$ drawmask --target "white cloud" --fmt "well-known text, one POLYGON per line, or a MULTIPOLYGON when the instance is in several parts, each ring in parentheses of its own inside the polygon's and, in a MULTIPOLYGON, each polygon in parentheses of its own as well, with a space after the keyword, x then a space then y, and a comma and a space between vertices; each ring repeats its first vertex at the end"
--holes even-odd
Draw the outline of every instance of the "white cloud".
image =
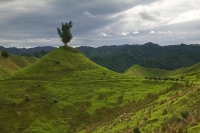
POLYGON ((138 31, 134 31, 133 34, 139 34, 139 32, 138 31))
POLYGON ((30 39, 26 41, 29 42, 51 42, 51 39, 50 38, 46 39, 48 38, 36 38, 34 39, 30 39))
POLYGON ((157 31, 157 34, 167 34, 167 32, 163 31, 157 31))
POLYGON ((172 32, 170 31, 166 32, 169 34, 172 34, 172 32))
POLYGON ((104 36, 108 36, 106 33, 102 32, 100 34, 104 36))
POLYGON ((100 35, 106 37, 111 37, 113 35, 110 35, 104 32, 100 32, 100 35))
POLYGON ((91 18, 95 18, 99 16, 100 15, 94 15, 91 13, 87 11, 86 10, 83 14, 88 17, 91 18))
POLYGON ((121 24, 123 24, 126 26, 121 27, 120 26, 121 30, 139 30, 147 29, 153 27, 157 27, 161 25, 165 25, 182 22, 195 20, 200 18, 200 8, 196 5, 200 5, 200 1, 194 0, 189 1, 187 0, 177 0, 172 2, 171 0, 164 0, 160 1, 155 1, 155 2, 148 5, 142 5, 136 6, 123 12, 120 12, 113 15, 112 18, 118 18, 119 21, 118 21, 117 20, 116 25, 112 24, 114 30, 115 29, 121 24), (121 23, 119 23, 120 20, 122 22, 122 20, 125 22, 121 23))
POLYGON ((171 31, 158 31, 155 33, 160 34, 172 34, 171 31))
POLYGON ((130 35, 130 32, 123 32, 118 35, 126 36, 130 35))
POLYGON ((200 19, 200 9, 196 10, 194 10, 196 9, 192 10, 179 14, 178 16, 168 23, 169 24, 178 23, 187 21, 191 21, 196 19, 200 19))
POLYGON ((157 32, 153 31, 150 31, 149 34, 155 34, 157 32))

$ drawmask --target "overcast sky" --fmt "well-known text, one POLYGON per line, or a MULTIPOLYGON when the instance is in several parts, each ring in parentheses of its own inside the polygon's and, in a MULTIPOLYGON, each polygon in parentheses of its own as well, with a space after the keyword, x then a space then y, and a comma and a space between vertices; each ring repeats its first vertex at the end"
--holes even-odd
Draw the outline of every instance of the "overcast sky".
POLYGON ((153 42, 162 45, 171 45, 183 43, 188 44, 200 44, 200 0, 0 0, 0 45, 6 47, 24 47, 47 46, 59 46, 63 45, 57 33, 56 27, 61 27, 61 23, 71 21, 73 22, 73 26, 71 30, 73 38, 68 45, 73 46, 95 46, 111 45, 134 44, 143 44, 147 42, 153 42))

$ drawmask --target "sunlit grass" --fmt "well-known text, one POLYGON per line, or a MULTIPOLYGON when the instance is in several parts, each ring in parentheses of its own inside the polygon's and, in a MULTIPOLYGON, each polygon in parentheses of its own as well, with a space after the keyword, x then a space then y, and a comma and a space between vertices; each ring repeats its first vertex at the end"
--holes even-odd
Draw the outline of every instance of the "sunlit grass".
MULTIPOLYGON (((183 80, 174 81, 168 80, 150 80, 143 77, 145 75, 135 76, 127 74, 119 74, 97 65, 78 52, 70 48, 66 49, 62 47, 45 56, 31 66, 21 69, 5 79, 0 81, 0 115, 0 121, 0 132, 53 132, 57 133, 80 132, 133 132, 134 127, 138 127, 142 132, 155 131, 158 126, 160 131, 164 124, 171 124, 170 122, 177 124, 176 120, 172 120, 173 116, 180 118, 180 120, 184 120, 181 116, 181 112, 188 111, 191 116, 197 116, 198 113, 196 108, 200 102, 199 95, 199 76, 193 71, 198 71, 198 67, 189 71, 182 73, 178 70, 177 75, 171 75, 171 78, 179 78, 184 75, 183 80)), ((193 125, 187 121, 187 129, 191 132, 199 132, 199 119, 195 119, 197 123, 193 125)), ((149 77, 154 74, 162 76, 161 71, 153 70, 147 73, 149 77)), ((167 73, 164 77, 169 74, 167 73)))

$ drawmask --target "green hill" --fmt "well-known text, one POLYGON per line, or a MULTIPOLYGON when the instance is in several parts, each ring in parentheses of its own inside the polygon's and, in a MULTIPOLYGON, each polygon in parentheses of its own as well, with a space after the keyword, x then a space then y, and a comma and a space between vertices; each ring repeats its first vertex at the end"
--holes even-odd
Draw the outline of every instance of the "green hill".
POLYGON ((139 65, 134 65, 127 70, 126 69, 125 74, 127 74, 137 77, 157 77, 162 78, 167 77, 186 76, 191 75, 189 76, 194 75, 192 76, 197 75, 198 77, 200 70, 200 63, 198 63, 192 66, 188 67, 186 67, 182 68, 171 71, 164 70, 155 68, 148 68, 142 67, 139 65))
POLYGON ((175 77, 179 76, 180 78, 180 76, 185 77, 185 81, 186 79, 195 81, 199 79, 200 77, 200 63, 198 63, 192 66, 178 69, 171 72, 171 76, 172 75, 175 77))
POLYGON ((127 133, 136 132, 135 129, 139 129, 141 133, 170 133, 174 132, 185 133, 198 133, 200 130, 200 110, 199 106, 200 98, 199 96, 200 92, 199 86, 192 83, 186 84, 181 83, 177 83, 172 86, 164 91, 156 94, 149 93, 143 100, 136 102, 132 102, 131 106, 123 107, 124 111, 120 114, 111 122, 107 124, 99 126, 95 131, 95 133, 105 132, 116 133, 114 132, 127 133))
POLYGON ((113 75, 113 74, 117 75, 117 73, 100 66, 88 59, 75 49, 69 47, 63 48, 65 47, 60 47, 41 58, 39 61, 32 65, 13 74, 14 77, 20 79, 28 79, 53 80, 77 79, 84 80, 88 77, 94 80, 95 79, 100 79, 104 77, 113 75))
MULTIPOLYGON (((120 74, 109 70, 94 63, 90 60, 74 49, 69 47, 61 47, 46 55, 33 64, 14 73, 7 78, 0 81, 0 132, 5 133, 11 132, 38 133, 47 133, 51 132, 56 133, 91 133, 93 132, 100 133, 104 132, 115 133, 133 132, 134 128, 137 127, 143 132, 156 132, 158 126, 160 131, 167 132, 172 132, 177 129, 179 122, 185 122, 181 129, 187 128, 189 132, 200 132, 199 125, 200 119, 196 116, 199 116, 197 107, 199 102, 199 79, 195 76, 195 82, 191 82, 191 75, 184 75, 188 80, 174 81, 151 81, 136 76, 134 77, 128 74, 120 74), (190 120, 194 122, 191 124, 190 120)), ((137 66, 134 68, 141 72, 136 75, 149 75, 154 74, 159 76, 159 73, 169 73, 162 70, 150 70, 137 66)))
POLYGON ((7 58, 6 58, 2 56, 0 56, 0 77, 4 77, 9 75, 13 73, 14 72, 15 72, 32 64, 36 62, 37 60, 37 58, 33 57, 27 57, 21 56, 11 55, 7 58))
POLYGON ((195 74, 199 73, 200 69, 200 63, 196 63, 195 65, 188 67, 184 68, 184 70, 182 70, 182 74, 197 73, 195 74))
POLYGON ((142 67, 138 65, 134 65, 126 71, 124 72, 127 74, 128 74, 139 77, 165 77, 169 76, 170 72, 166 70, 164 70, 153 68, 148 68, 142 67))

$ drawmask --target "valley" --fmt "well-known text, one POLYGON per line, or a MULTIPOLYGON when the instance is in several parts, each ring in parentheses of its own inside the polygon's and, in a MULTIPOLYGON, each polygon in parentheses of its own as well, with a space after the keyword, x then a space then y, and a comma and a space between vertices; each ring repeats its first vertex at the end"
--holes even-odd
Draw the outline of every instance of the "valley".
POLYGON ((2 59, 10 74, 6 75, 2 72, 0 83, 0 132, 5 133, 11 132, 36 133, 90 133, 94 132, 99 133, 135 133, 137 129, 141 132, 148 133, 158 132, 163 133, 174 132, 187 133, 196 133, 200 132, 200 96, 200 75, 199 77, 200 67, 199 63, 189 67, 180 68, 172 71, 153 68, 145 68, 138 65, 133 66, 123 73, 118 73, 96 64, 75 49, 67 46, 58 48, 47 54, 41 58, 29 63, 31 65, 16 67, 20 69, 11 69, 9 62, 13 63, 12 56, 7 59, 2 59), (153 77, 160 78, 160 80, 150 80, 144 77, 153 77), (162 80, 165 78, 171 78, 179 80, 162 80))

